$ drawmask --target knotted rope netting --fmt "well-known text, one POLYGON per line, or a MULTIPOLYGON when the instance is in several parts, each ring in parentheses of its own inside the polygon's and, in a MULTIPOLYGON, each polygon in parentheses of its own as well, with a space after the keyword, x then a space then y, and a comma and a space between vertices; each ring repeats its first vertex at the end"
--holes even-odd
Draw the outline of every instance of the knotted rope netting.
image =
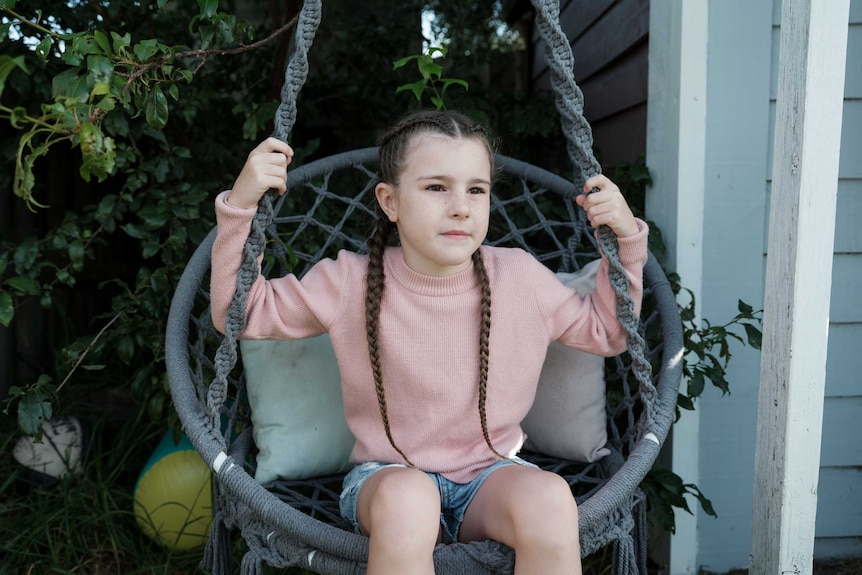
MULTIPOLYGON (((305 213, 278 217, 280 203, 271 192, 264 195, 252 224, 234 296, 227 317, 225 335, 208 362, 208 342, 219 337, 210 326, 208 308, 195 313, 191 301, 201 295, 214 233, 198 248, 177 288, 168 324, 167 361, 173 396, 187 435, 217 476, 214 486, 217 509, 203 565, 217 575, 232 573, 229 528, 238 527, 249 547, 241 566, 243 574, 260 575, 264 562, 276 567, 301 566, 322 573, 362 573, 367 556, 367 539, 350 532, 337 513, 340 476, 260 486, 247 471, 250 433, 231 438, 231 431, 240 418, 243 378, 230 375, 238 361, 237 338, 245 323, 246 296, 259 271, 257 262, 264 249, 274 249, 277 260, 285 258, 285 246, 275 239, 287 227, 324 229, 325 235, 317 252, 293 254, 310 266, 337 242, 361 251, 365 245, 348 229, 353 214, 371 215, 365 200, 373 194, 375 151, 371 148, 337 155, 291 171, 288 184, 310 186, 318 197, 305 213), (331 192, 333 173, 349 169, 362 173, 361 191, 351 197, 331 192), (321 201, 342 202, 343 214, 335 225, 320 221, 316 213, 321 201), (207 386, 205 373, 215 373, 207 386), (198 332, 189 335, 190 323, 198 332)), ((619 447, 602 461, 573 470, 571 462, 535 455, 535 462, 564 476, 578 492, 582 552, 585 556, 611 543, 616 573, 646 573, 645 496, 637 486, 653 463, 672 421, 681 371, 679 356, 682 348, 677 306, 663 273, 652 255, 645 269, 645 296, 651 293, 657 302, 648 323, 659 326, 661 344, 648 351, 620 260, 614 232, 604 226, 595 233, 601 250, 609 261, 609 278, 618 300, 618 318, 628 333, 629 363, 617 358, 617 373, 623 394, 616 407, 609 408, 611 443, 619 447), (634 392, 626 382, 629 374, 638 381, 634 392), (662 365, 657 378, 652 377, 652 362, 662 365), (621 432, 613 420, 623 418, 621 432), (663 382, 659 394, 654 381, 663 382)), ((511 200, 493 198, 492 207, 504 230, 491 244, 516 243, 547 263, 554 261, 561 272, 577 268, 573 244, 587 236, 583 213, 570 208, 584 181, 601 170, 592 151, 592 130, 583 115, 583 96, 574 79, 572 50, 559 22, 559 3, 555 0, 533 0, 568 152, 574 170, 571 182, 510 158, 500 157, 501 168, 518 176, 512 187, 520 189, 511 200), (567 198, 570 221, 558 221, 545 216, 536 204, 535 185, 567 198), (548 253, 534 252, 527 239, 539 229, 552 239, 548 253), (515 223, 525 209, 536 211, 528 224, 515 223)), ((285 142, 296 120, 296 98, 308 74, 308 53, 321 18, 321 1, 305 0, 298 19, 293 52, 287 67, 273 135, 285 142)), ((514 555, 507 547, 490 541, 467 544, 439 545, 434 555, 437 573, 508 573, 514 568, 514 555)))

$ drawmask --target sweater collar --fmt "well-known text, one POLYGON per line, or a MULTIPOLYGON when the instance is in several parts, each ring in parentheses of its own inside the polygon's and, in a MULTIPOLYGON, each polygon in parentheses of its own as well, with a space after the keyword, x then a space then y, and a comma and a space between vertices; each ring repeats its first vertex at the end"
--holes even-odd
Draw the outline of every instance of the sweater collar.
POLYGON ((404 261, 401 247, 388 247, 384 254, 384 268, 386 275, 408 290, 421 295, 436 296, 447 296, 461 294, 476 288, 479 284, 472 265, 459 273, 444 277, 425 275, 412 270, 404 261))

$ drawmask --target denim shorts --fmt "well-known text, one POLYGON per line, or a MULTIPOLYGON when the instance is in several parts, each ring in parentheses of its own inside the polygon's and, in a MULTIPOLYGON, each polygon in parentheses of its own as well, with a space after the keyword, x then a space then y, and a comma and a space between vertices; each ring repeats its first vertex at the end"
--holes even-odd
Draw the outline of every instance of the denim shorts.
MULTIPOLYGON (((468 483, 457 483, 447 479, 439 473, 425 472, 436 483, 441 499, 441 524, 444 543, 457 542, 458 532, 468 506, 483 483, 493 472, 503 467, 517 464, 532 467, 536 466, 514 455, 509 459, 500 459, 482 471, 478 476, 468 483)), ((340 499, 340 514, 353 525, 356 532, 360 532, 356 511, 358 494, 364 482, 376 472, 387 467, 408 467, 402 464, 390 464, 378 462, 366 462, 356 466, 344 478, 343 489, 340 499)))

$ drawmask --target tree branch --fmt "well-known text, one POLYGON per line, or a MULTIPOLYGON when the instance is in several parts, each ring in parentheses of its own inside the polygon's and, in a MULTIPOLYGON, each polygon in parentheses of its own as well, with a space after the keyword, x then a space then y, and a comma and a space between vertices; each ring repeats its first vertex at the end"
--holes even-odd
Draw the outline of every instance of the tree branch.
POLYGON ((224 56, 225 55, 234 55, 254 50, 262 46, 271 42, 283 33, 295 25, 299 15, 297 14, 286 23, 280 27, 267 37, 248 45, 241 45, 235 48, 229 49, 190 50, 181 52, 168 56, 164 56, 143 66, 133 73, 128 76, 126 84, 124 86, 124 91, 127 91, 132 82, 138 79, 151 70, 160 66, 171 59, 178 58, 196 58, 201 59, 201 63, 194 69, 193 74, 197 73, 210 55, 224 56))

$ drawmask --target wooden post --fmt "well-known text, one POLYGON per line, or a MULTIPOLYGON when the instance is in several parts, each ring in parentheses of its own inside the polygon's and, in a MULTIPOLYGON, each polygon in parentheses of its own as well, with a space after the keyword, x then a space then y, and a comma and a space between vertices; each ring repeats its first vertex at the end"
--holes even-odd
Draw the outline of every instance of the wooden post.
POLYGON ((750 574, 755 575, 812 574, 828 328, 836 199, 849 9, 849 0, 783 0, 781 23, 778 86, 764 312, 761 381, 759 398, 750 574))

